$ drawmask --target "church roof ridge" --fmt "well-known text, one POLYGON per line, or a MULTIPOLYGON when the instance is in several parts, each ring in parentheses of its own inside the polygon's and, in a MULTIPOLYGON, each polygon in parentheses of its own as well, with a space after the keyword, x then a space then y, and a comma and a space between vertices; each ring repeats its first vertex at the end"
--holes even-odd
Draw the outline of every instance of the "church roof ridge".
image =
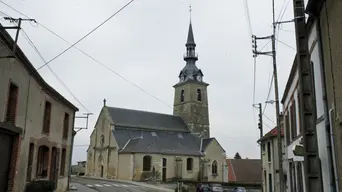
POLYGON ((150 111, 144 110, 135 109, 125 108, 119 107, 105 106, 108 108, 123 110, 138 112, 150 113, 153 114, 161 115, 170 116, 180 117, 182 116, 170 114, 157 112, 150 111))

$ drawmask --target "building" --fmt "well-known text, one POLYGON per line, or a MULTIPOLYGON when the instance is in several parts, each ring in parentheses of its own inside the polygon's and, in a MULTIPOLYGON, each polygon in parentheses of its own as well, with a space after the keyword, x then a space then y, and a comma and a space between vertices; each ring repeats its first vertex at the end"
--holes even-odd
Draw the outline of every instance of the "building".
POLYGON ((0 132, 1 144, 0 149, 2 156, 1 160, 0 179, 0 191, 9 191, 20 192, 24 190, 26 182, 36 179, 48 179, 56 181, 57 185, 57 191, 64 191, 67 189, 69 168, 71 156, 71 149, 75 112, 79 110, 54 89, 45 82, 18 46, 14 55, 12 51, 15 42, 0 24, 0 132))
POLYGON ((86 175, 127 180, 143 180, 155 178, 165 181, 176 179, 195 180, 205 180, 221 182, 225 180, 227 174, 225 150, 221 146, 217 140, 209 137, 209 122, 207 88, 208 84, 203 81, 203 74, 201 70, 197 68, 196 63, 198 58, 195 49, 196 46, 193 34, 192 25, 190 22, 184 58, 186 64, 179 74, 179 81, 175 86, 174 113, 173 115, 112 107, 107 106, 105 101, 93 131, 90 137, 90 143, 88 151, 86 175))
MULTIPOLYGON (((262 181, 262 185, 263 191, 272 192, 280 191, 279 179, 278 174, 279 167, 278 148, 278 141, 277 137, 278 133, 277 127, 275 127, 261 138, 257 142, 260 143, 262 152, 261 153, 262 155, 261 160, 261 164, 258 168, 259 178, 261 175, 262 181), (261 168, 262 172, 260 170, 261 168)), ((282 146, 284 146, 284 129, 282 128, 281 136, 282 140, 282 146)), ((286 172, 286 169, 283 165, 284 172, 286 172)), ((282 150, 283 151, 285 150, 285 146, 282 150)))
POLYGON ((86 162, 87 161, 79 161, 78 163, 77 161, 77 165, 72 165, 71 168, 71 174, 78 175, 83 175, 85 174, 86 162))
POLYGON ((284 167, 287 167, 287 178, 286 185, 287 191, 305 191, 303 165, 304 161, 304 157, 294 153, 293 148, 302 144, 302 137, 300 124, 299 107, 299 78, 298 67, 296 59, 295 59, 292 67, 290 73, 285 89, 283 97, 281 101, 283 107, 285 134, 285 145, 286 145, 284 162, 286 163, 284 167))
POLYGON ((315 85, 316 93, 317 116, 319 119, 317 126, 317 135, 320 134, 318 137, 319 147, 319 153, 322 164, 322 179, 324 190, 330 189, 339 192, 342 188, 342 101, 342 64, 341 45, 342 39, 341 35, 342 29, 342 24, 340 21, 342 14, 342 3, 338 1, 309 0, 306 9, 312 21, 311 34, 309 40, 309 50, 315 54, 311 56, 311 60, 314 66, 315 85))
POLYGON ((228 182, 246 183, 249 184, 261 184, 261 181, 262 183, 260 168, 261 170, 261 160, 259 159, 227 159, 228 173, 228 182))

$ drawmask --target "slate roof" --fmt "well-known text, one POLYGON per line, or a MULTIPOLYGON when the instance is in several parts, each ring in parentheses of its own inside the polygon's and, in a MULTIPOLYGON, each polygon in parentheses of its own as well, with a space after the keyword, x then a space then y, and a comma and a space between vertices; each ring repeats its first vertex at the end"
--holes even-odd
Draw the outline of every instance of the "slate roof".
MULTIPOLYGON (((228 172, 232 173, 233 174, 233 181, 239 182, 252 183, 261 183, 262 181, 261 164, 261 160, 259 159, 227 159, 228 168, 228 172)), ((228 182, 232 181, 232 180, 228 180, 228 182)))
MULTIPOLYGON (((276 126, 275 128, 274 128, 268 132, 261 138, 257 141, 259 142, 260 141, 263 141, 273 137, 276 137, 278 134, 277 135, 278 131, 276 126)), ((284 134, 284 129, 282 125, 281 130, 281 135, 283 138, 284 134)))
POLYGON ((189 132, 181 132, 161 131, 139 130, 134 130, 130 128, 124 127, 116 127, 113 131, 114 136, 118 144, 120 150, 119 153, 159 153, 163 154, 186 155, 201 156, 202 154, 200 151, 201 141, 198 137, 189 132), (156 136, 151 135, 155 133, 156 136))
POLYGON ((112 107, 107 107, 110 115, 116 126, 129 127, 134 127, 142 129, 166 130, 171 131, 179 131, 190 132, 184 120, 179 116, 150 112, 145 111, 128 109, 112 107))

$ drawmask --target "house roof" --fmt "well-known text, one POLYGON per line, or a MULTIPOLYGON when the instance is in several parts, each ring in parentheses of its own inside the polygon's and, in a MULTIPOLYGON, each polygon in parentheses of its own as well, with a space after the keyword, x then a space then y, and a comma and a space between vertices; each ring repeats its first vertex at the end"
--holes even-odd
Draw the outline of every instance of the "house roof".
MULTIPOLYGON (((266 140, 277 136, 278 134, 277 135, 278 131, 276 126, 275 128, 274 128, 268 132, 261 138, 258 140, 258 142, 266 140)), ((284 136, 284 129, 282 125, 281 128, 281 136, 284 136)))
POLYGON ((200 150, 201 146, 201 139, 189 132, 180 132, 164 131, 138 130, 133 130, 129 128, 125 127, 115 127, 115 130, 113 130, 113 134, 116 140, 120 150, 119 153, 158 153, 163 154, 186 155, 201 156, 202 154, 200 150))
POLYGON ((175 131, 190 132, 185 122, 182 117, 173 115, 157 113, 138 110, 120 108, 112 107, 107 107, 110 115, 115 125, 128 128, 136 128, 150 130, 162 130, 175 131))
POLYGON ((201 151, 204 152, 209 144, 214 140, 216 140, 218 144, 225 153, 225 150, 224 149, 216 139, 217 138, 213 137, 211 138, 203 138, 202 141, 201 147, 201 151))
POLYGON ((307 13, 311 16, 317 16, 319 13, 321 9, 323 4, 326 1, 322 0, 309 0, 306 8, 306 13, 307 13))
POLYGON ((297 70, 297 62, 296 55, 295 55, 292 67, 287 81, 283 95, 281 101, 281 102, 283 105, 287 96, 291 86, 297 70))
POLYGON ((232 176, 228 182, 232 182, 232 180, 238 182, 252 183, 256 183, 256 182, 260 183, 262 181, 261 164, 261 160, 259 159, 227 159, 228 171, 229 172, 234 175, 232 175, 232 176))
MULTIPOLYGON (((45 92, 57 100, 58 100, 67 106, 76 111, 78 111, 78 108, 65 98, 58 92, 47 83, 40 75, 29 60, 22 51, 19 46, 17 46, 16 51, 15 57, 24 67, 29 73, 31 75, 32 75, 45 92)), ((0 25, 0 37, 1 41, 5 46, 11 50, 13 49, 14 41, 7 31, 5 30, 1 24, 0 25)))

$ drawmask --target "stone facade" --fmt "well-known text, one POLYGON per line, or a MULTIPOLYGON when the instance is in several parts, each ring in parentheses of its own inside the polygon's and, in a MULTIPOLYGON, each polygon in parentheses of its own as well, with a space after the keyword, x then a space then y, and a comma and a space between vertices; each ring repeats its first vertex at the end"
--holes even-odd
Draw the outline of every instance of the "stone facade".
POLYGON ((180 84, 175 86, 174 105, 174 110, 173 114, 181 116, 187 123, 191 131, 197 135, 206 138, 210 138, 209 120, 208 103, 207 88, 207 84, 203 84, 198 82, 185 82, 187 83, 180 84), (200 90, 201 98, 199 102, 197 96, 198 90, 200 90), (181 101, 181 94, 183 90, 184 96, 184 101, 181 101))
MULTIPOLYGON (((26 183, 35 179, 49 179, 57 181, 57 187, 56 191, 66 191, 68 184, 68 176, 71 157, 71 146, 75 113, 78 109, 47 84, 38 73, 18 47, 15 58, 0 59, 0 132, 6 126, 13 127, 7 131, 14 131, 16 127, 21 130, 18 134, 13 134, 13 139, 11 165, 8 178, 8 186, 6 191, 23 191, 26 183), (50 105, 48 113, 47 111, 47 101, 50 105), (45 157, 40 159, 38 154, 45 157), (66 114, 68 114, 67 120, 65 120, 66 114), (11 113, 11 117, 9 120, 9 113, 11 113), (11 112, 10 107, 14 107, 11 112)), ((7 33, 2 31, 1 38, 0 57, 12 55, 11 48, 13 41, 7 33)), ((8 166, 4 164, 1 166, 8 166)))

